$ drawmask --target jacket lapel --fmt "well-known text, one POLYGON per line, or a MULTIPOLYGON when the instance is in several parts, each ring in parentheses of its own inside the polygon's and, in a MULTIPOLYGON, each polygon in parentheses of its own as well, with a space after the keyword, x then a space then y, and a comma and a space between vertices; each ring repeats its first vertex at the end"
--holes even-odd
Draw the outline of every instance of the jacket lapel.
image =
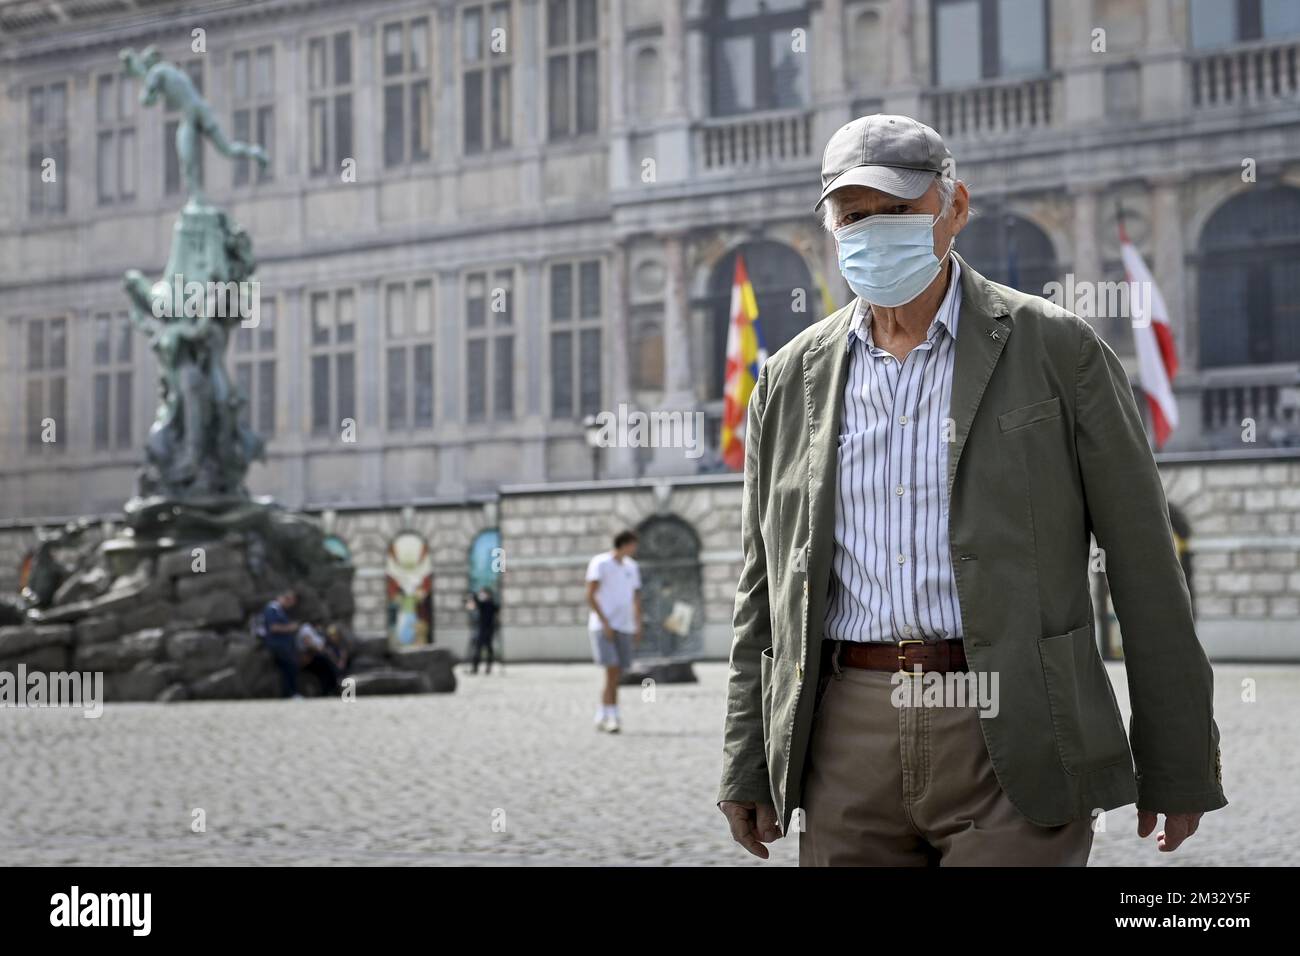
POLYGON ((997 319, 1008 315, 1005 303, 987 281, 954 252, 961 266, 962 298, 956 343, 950 409, 953 427, 947 473, 948 495, 950 499, 957 468, 975 415, 994 368, 1011 333, 1011 327, 997 319))
POLYGON ((849 365, 846 337, 856 304, 855 300, 840 312, 802 357, 808 433, 809 552, 806 556, 810 597, 824 595, 828 586, 835 517, 838 457, 838 442, 843 396, 849 365))

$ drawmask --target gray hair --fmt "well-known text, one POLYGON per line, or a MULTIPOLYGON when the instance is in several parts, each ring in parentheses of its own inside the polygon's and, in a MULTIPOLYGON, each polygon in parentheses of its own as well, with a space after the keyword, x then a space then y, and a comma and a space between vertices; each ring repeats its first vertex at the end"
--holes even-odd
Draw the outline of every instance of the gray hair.
MULTIPOLYGON (((941 202, 940 218, 947 216, 952 209, 955 193, 956 180, 941 173, 936 173, 935 180, 941 202)), ((823 227, 829 232, 833 232, 834 216, 832 208, 833 198, 833 193, 823 205, 821 216, 823 227)), ((970 210, 970 215, 974 216, 974 210, 970 210)))

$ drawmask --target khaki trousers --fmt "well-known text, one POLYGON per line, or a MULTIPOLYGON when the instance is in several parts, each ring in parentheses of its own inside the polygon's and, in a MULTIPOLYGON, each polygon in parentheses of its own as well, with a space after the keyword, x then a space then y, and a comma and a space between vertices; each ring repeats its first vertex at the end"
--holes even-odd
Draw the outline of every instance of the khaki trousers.
POLYGON ((1010 801, 996 779, 979 723, 978 707, 894 706, 892 673, 844 667, 839 678, 830 677, 814 718, 803 793, 804 829, 799 838, 800 866, 1085 866, 1094 840, 1091 821, 1085 819, 1050 828, 1030 823, 1010 801))

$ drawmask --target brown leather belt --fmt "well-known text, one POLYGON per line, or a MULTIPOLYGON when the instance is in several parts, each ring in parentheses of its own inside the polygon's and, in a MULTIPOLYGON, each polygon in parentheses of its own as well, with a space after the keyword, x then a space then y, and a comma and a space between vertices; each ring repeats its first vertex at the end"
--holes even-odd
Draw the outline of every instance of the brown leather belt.
POLYGON ((902 670, 910 674, 916 673, 918 666, 921 673, 932 672, 964 671, 968 669, 962 640, 955 639, 926 642, 915 638, 892 643, 839 641, 834 643, 839 647, 839 665, 872 670, 891 671, 902 670))

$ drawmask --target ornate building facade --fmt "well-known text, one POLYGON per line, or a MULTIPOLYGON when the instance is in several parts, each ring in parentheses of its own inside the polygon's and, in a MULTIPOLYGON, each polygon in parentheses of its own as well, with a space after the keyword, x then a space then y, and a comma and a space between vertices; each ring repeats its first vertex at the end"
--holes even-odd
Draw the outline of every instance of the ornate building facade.
MULTIPOLYGON (((153 359, 127 329, 122 271, 162 263, 182 186, 171 146, 177 118, 139 106, 116 52, 150 43, 187 69, 232 136, 262 141, 273 156, 268 169, 208 158, 204 189, 251 233, 260 265, 260 323, 231 342, 230 367, 248 396, 247 417, 269 442, 250 489, 323 516, 357 560, 361 626, 379 632, 387 623, 392 542, 406 531, 423 536, 432 560, 433 639, 462 642, 471 552, 490 536, 501 557, 506 646, 529 656, 582 655, 581 565, 623 523, 646 529, 656 609, 685 603, 698 608, 680 649, 723 655, 737 566, 739 486, 716 454, 731 284, 737 256, 745 257, 769 351, 846 299, 829 237, 812 215, 822 143, 848 118, 875 110, 918 116, 945 135, 978 212, 957 248, 989 277, 1041 294, 1047 284, 1121 281, 1117 216, 1153 270, 1171 314, 1179 354, 1179 426, 1162 459, 1172 499, 1188 513, 1205 638, 1216 653, 1238 653, 1243 635, 1274 651, 1300 630, 1300 457, 1300 7, 1283 0, 460 0, 197 2, 162 0, 21 0, 0 9, 0 254, 0 543, 0 583, 11 584, 36 528, 75 514, 113 514, 130 491, 156 397, 153 359), (619 407, 704 416, 703 449, 589 446, 584 419, 619 407)), ((1101 310, 1090 318, 1135 371, 1128 318, 1101 310)))

